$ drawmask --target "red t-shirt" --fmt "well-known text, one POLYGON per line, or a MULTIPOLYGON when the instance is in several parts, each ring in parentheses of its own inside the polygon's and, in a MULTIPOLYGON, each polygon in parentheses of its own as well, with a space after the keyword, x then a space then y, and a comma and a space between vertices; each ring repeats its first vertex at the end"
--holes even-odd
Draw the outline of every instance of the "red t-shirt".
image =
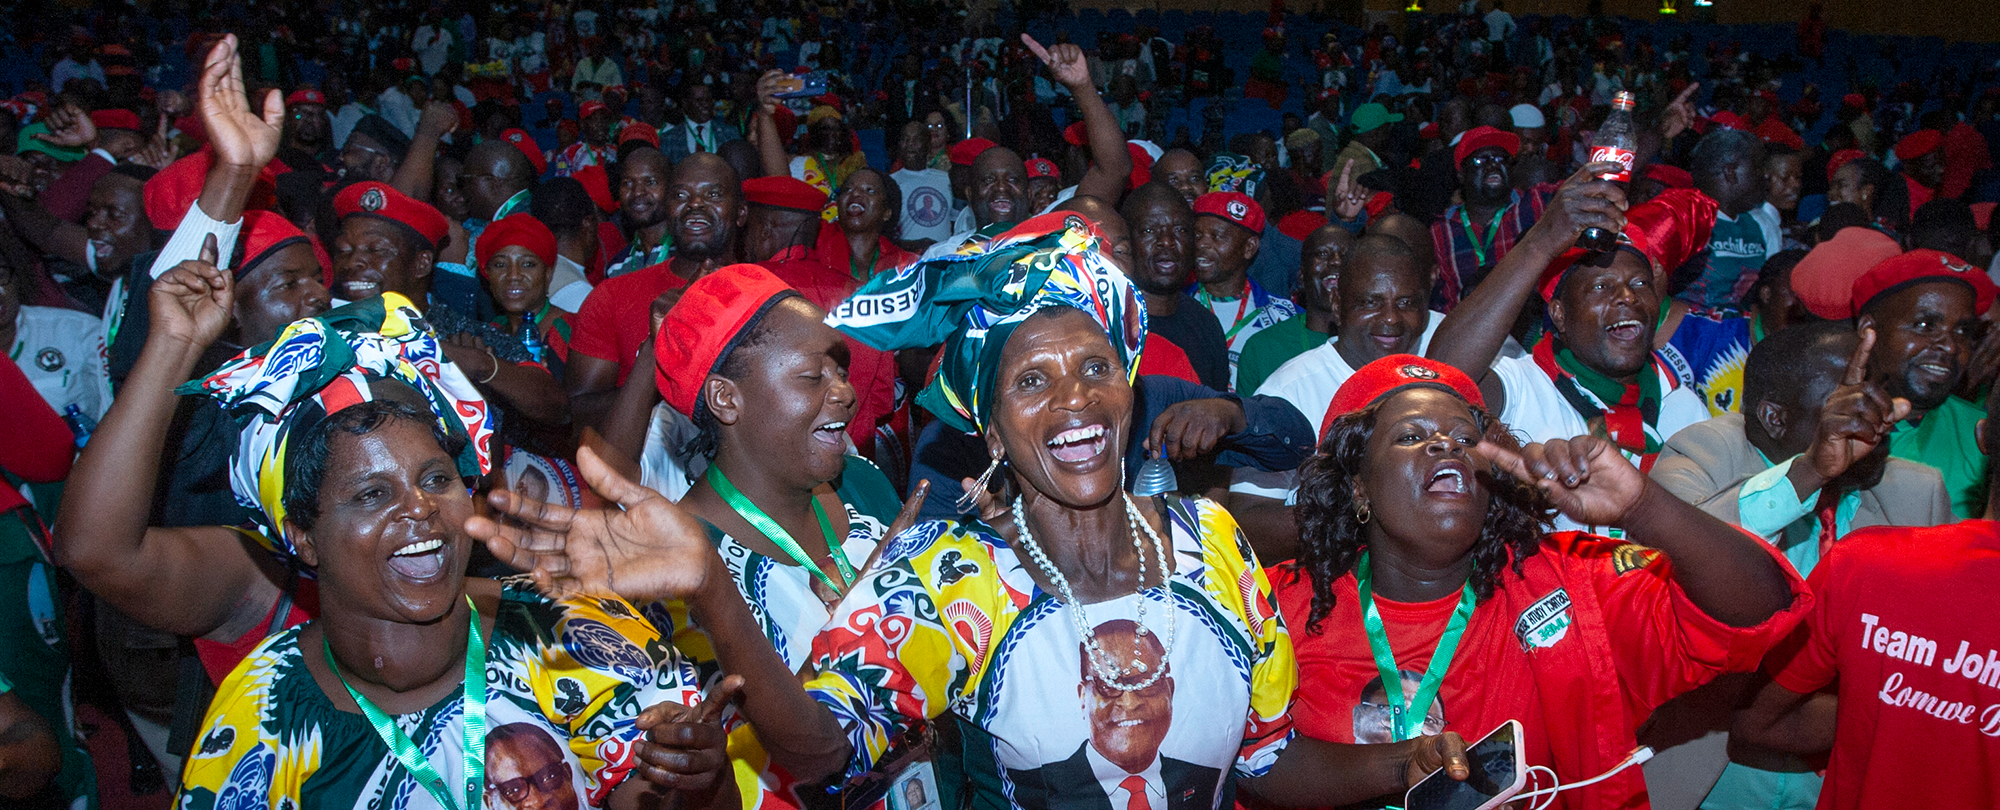
POLYGON ((572 353, 619 363, 618 384, 622 386, 634 367, 638 349, 650 336, 652 303, 664 291, 685 286, 689 283, 671 270, 671 261, 658 264, 606 280, 594 287, 573 319, 569 348, 572 353))
POLYGON ((1922 528, 1872 527, 1841 538, 1809 579, 1818 603, 1790 639, 1773 651, 1767 664, 1777 685, 1803 694, 1838 682, 1835 741, 1818 806, 1822 810, 1895 807, 2000 808, 2000 650, 2000 618, 1994 614, 1995 583, 2000 581, 2000 524, 1980 519, 1922 528))
MULTIPOLYGON (((1672 581, 1672 565, 1663 553, 1575 531, 1550 535, 1519 576, 1508 570, 1491 598, 1479 604, 1467 625, 1423 732, 1455 731, 1472 743, 1509 718, 1523 723, 1526 764, 1550 766, 1566 784, 1594 777, 1616 765, 1636 746, 1636 731, 1658 705, 1721 674, 1754 669, 1764 652, 1794 626, 1811 599, 1793 574, 1794 605, 1754 628, 1732 628, 1700 611, 1672 581)), ((1335 605, 1315 633, 1308 626, 1313 587, 1297 568, 1283 566, 1273 570, 1273 587, 1295 647, 1300 679, 1291 713, 1297 729, 1307 736, 1336 742, 1387 741, 1387 709, 1362 706, 1364 688, 1371 704, 1385 706, 1362 617, 1352 573, 1334 581, 1335 605)), ((1409 604, 1376 598, 1402 678, 1405 697, 1414 693, 1458 600, 1457 593, 1433 602, 1409 604)), ((1642 769, 1634 767, 1598 785, 1556 794, 1558 808, 1647 807, 1642 769)))

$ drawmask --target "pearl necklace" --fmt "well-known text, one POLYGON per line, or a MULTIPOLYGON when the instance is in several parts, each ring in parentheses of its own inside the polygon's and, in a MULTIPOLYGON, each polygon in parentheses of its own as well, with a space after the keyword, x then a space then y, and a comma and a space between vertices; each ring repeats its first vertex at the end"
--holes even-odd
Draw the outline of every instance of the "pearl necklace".
POLYGON ((1175 639, 1175 620, 1171 589, 1169 584, 1165 543, 1138 511, 1129 494, 1123 492, 1129 531, 1139 563, 1136 616, 1136 636, 1141 637, 1151 634, 1144 622, 1147 602, 1145 581, 1148 570, 1140 530, 1151 539, 1161 573, 1167 611, 1166 635, 1160 667, 1142 681, 1128 685, 1122 680, 1128 675, 1145 672, 1148 668, 1143 660, 1134 660, 1128 668, 1115 663, 1099 644, 1089 623, 1084 605, 1075 595, 1069 581, 1057 568, 1035 540, 1029 527, 1023 505, 1024 499, 1017 498, 1011 506, 1021 543, 1035 563, 1058 588, 1063 602, 1069 606, 1073 625, 1089 654, 1090 664, 1098 680, 1122 692, 1136 692, 1154 685, 1165 674, 1175 639))

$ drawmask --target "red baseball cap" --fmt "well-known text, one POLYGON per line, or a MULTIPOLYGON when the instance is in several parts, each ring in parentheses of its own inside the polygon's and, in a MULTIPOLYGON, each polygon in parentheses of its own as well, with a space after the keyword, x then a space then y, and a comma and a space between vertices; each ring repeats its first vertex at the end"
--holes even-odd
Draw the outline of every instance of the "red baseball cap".
POLYGON ((1196 216, 1216 216, 1256 234, 1263 234, 1266 216, 1260 205, 1247 195, 1237 192, 1209 192, 1197 197, 1193 209, 1196 216))
POLYGON ((490 223, 478 237, 476 243, 476 270, 483 275, 490 259, 500 250, 509 246, 521 246, 533 253, 547 266, 553 268, 557 254, 556 239, 550 228, 528 213, 516 213, 490 223))
POLYGON ((1454 150, 1454 167, 1462 169, 1464 162, 1475 152, 1488 148, 1500 148, 1511 158, 1518 154, 1520 143, 1519 138, 1516 134, 1488 126, 1480 126, 1464 132, 1454 150))
POLYGON ((293 91, 286 96, 285 103, 287 107, 303 104, 326 106, 326 101, 324 94, 317 89, 310 87, 304 87, 293 91))
POLYGON ((955 165, 971 166, 982 153, 997 146, 996 142, 983 138, 976 137, 961 141, 948 149, 948 156, 951 163, 955 165))
POLYGON ((1380 358, 1365 365, 1346 380, 1337 390, 1322 421, 1321 440, 1337 418, 1361 410, 1390 395, 1411 387, 1429 387, 1452 392, 1472 405, 1484 408, 1485 403, 1477 384, 1465 373, 1445 363, 1414 355, 1398 354, 1380 358))
POLYGON ((1920 129, 1906 136, 1895 144, 1893 151, 1898 160, 1908 161, 1935 151, 1942 145, 1944 135, 1936 130, 1928 129, 1920 129))
POLYGON ((752 204, 803 211, 818 212, 825 208, 828 200, 827 193, 808 183, 789 176, 755 177, 742 182, 742 190, 745 200, 752 204))
POLYGON ((342 219, 352 216, 371 216, 391 221, 404 226, 424 239, 434 248, 444 240, 448 232, 448 222, 445 216, 432 206, 408 196, 385 183, 368 181, 348 186, 335 197, 334 204, 336 215, 342 219))
POLYGON ((536 141, 526 131, 516 128, 503 131, 500 135, 501 139, 511 144, 526 156, 535 169, 537 176, 547 172, 547 161, 536 141))
POLYGON ((703 383, 748 324, 775 302, 798 293, 768 270, 755 264, 728 265, 690 284, 662 322, 654 343, 656 384, 666 403, 682 414, 692 418, 703 383))
POLYGON ((1860 275, 1852 284, 1852 312, 1858 315, 1865 306, 1878 298, 1918 284, 1937 282, 1955 282, 1966 285, 1975 294, 1975 313, 1982 315, 1990 308, 1999 289, 1982 269, 1974 267, 1955 255, 1931 249, 1917 249, 1881 261, 1860 275))
POLYGON ((140 120, 138 114, 129 110, 112 108, 91 112, 89 116, 92 123, 98 130, 109 129, 119 129, 136 131, 140 129, 140 120))
POLYGON ((241 233, 242 244, 232 267, 232 275, 240 280, 260 263, 279 250, 293 244, 311 244, 304 232, 275 212, 264 210, 248 210, 243 213, 241 233))
POLYGON ((579 107, 579 119, 587 118, 598 112, 608 112, 609 108, 605 104, 600 101, 584 101, 579 107))
POLYGON ((1792 290, 1801 303, 1815 316, 1831 320, 1845 319, 1853 315, 1853 293, 1855 282, 1872 267, 1902 253, 1901 247, 1894 238, 1872 228, 1858 227, 1841 228, 1834 236, 1811 249, 1791 271, 1792 290))
POLYGON ((659 144, 658 132, 649 125, 641 122, 634 122, 622 128, 618 134, 617 140, 620 145, 632 140, 638 140, 643 141, 657 148, 659 144))
POLYGON ((1038 158, 1024 160, 1024 166, 1030 179, 1043 177, 1056 179, 1060 180, 1060 171, 1054 162, 1045 158, 1038 158))

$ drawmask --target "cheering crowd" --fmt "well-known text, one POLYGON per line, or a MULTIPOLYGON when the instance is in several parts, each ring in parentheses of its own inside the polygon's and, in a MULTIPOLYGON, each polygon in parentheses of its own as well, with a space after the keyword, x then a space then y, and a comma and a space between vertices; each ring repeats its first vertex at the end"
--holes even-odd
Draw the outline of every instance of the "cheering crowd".
POLYGON ((13 425, 0 464, 0 806, 93 808, 112 793, 173 794, 176 808, 1181 808, 1395 806, 1423 778, 1488 783, 1472 743, 1517 720, 1530 808, 2000 807, 2000 638, 1987 610, 1999 577, 2000 319, 2000 67, 1991 48, 1898 84, 1850 54, 1840 99, 1798 80, 1872 40, 1829 36, 1815 6, 1784 54, 1607 18, 1519 18, 1489 0, 1358 29, 1274 10, 1258 38, 1236 20, 1070 37, 1066 8, 901 2, 334 3, 323 8, 219 3, 99 6, 0 26, 0 398, 13 425), (102 756, 116 730, 129 773, 102 756))

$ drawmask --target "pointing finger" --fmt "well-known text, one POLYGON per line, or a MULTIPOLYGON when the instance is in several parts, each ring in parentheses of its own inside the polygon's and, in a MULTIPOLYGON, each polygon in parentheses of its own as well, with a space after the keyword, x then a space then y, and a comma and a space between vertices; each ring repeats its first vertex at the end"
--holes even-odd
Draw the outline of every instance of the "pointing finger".
POLYGON ((1843 379, 1843 386, 1853 386, 1862 384, 1866 378, 1866 367, 1876 339, 1876 331, 1871 327, 1863 328, 1861 339, 1850 357, 1843 379))
POLYGON ((1021 39, 1025 46, 1041 61, 1045 64, 1053 64, 1053 60, 1048 50, 1027 33, 1022 33, 1021 39))

